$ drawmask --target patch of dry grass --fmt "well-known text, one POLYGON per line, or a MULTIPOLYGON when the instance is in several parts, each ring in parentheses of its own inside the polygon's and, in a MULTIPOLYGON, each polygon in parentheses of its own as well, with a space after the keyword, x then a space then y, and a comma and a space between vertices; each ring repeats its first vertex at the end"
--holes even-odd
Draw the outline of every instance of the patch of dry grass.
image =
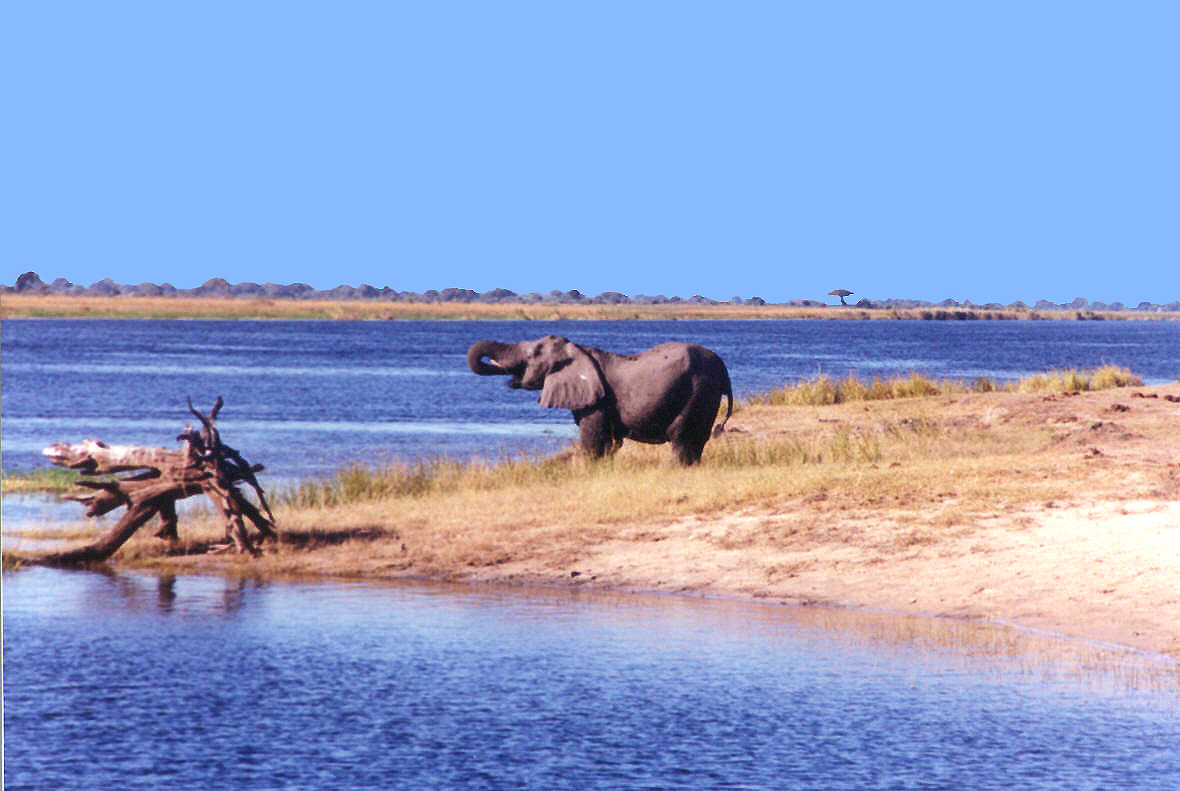
POLYGON ((1019 392, 1074 392, 1143 385, 1142 379, 1125 368, 1107 366, 1096 370, 1069 370, 1048 372, 1011 383, 1001 384, 983 376, 969 383, 958 380, 935 380, 916 373, 908 377, 874 378, 868 382, 853 375, 838 379, 822 374, 810 380, 804 380, 745 398, 743 405, 789 406, 796 405, 822 406, 861 401, 874 401, 969 393, 984 393, 1000 391, 1019 392))
POLYGON ((52 540, 88 540, 98 535, 101 531, 88 522, 80 521, 76 525, 56 526, 47 528, 43 527, 31 527, 5 531, 5 539, 18 541, 25 540, 37 541, 52 540))
POLYGON ((1019 392, 1078 392, 1109 389, 1143 385, 1142 379, 1127 369, 1113 366, 1106 366, 1095 370, 1085 370, 1073 369, 1051 372, 1023 379, 1012 388, 1019 392))

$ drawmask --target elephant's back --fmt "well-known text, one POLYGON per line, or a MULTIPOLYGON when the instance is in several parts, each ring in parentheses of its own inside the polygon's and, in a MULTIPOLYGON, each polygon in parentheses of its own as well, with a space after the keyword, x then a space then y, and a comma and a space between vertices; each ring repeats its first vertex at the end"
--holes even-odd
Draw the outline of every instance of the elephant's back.
POLYGON ((667 359, 682 359, 691 363, 699 364, 707 362, 720 361, 720 357, 710 349, 694 343, 674 342, 669 342, 655 346, 640 356, 653 355, 658 355, 667 359))
POLYGON ((692 343, 666 343, 652 348, 650 353, 658 352, 669 360, 682 360, 684 370, 702 373, 722 379, 728 384, 728 371, 722 359, 713 351, 700 345, 692 343))
POLYGON ((636 391, 644 394, 640 397, 642 401, 686 398, 694 391, 717 388, 723 393, 729 389, 728 373, 722 360, 716 353, 700 345, 690 343, 670 342, 654 347, 627 360, 623 367, 628 372, 621 378, 636 391))

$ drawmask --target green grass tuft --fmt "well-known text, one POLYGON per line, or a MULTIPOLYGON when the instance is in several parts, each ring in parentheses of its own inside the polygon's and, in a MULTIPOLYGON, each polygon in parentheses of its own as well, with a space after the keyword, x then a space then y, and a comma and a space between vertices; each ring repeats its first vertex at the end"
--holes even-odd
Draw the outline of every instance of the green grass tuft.
MULTIPOLYGON (((14 470, 4 474, 0 486, 5 494, 38 492, 59 494, 71 491, 83 477, 79 472, 64 468, 53 467, 44 469, 22 470, 14 470)), ((90 480, 109 480, 113 476, 86 476, 90 480)))

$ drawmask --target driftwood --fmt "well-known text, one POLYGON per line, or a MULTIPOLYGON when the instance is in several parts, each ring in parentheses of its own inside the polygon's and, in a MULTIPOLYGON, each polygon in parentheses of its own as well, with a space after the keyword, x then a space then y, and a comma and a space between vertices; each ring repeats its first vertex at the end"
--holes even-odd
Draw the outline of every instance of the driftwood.
POLYGON ((138 471, 133 475, 112 480, 81 480, 77 483, 89 491, 66 497, 86 505, 88 517, 100 516, 125 505, 128 509, 119 522, 90 545, 41 556, 39 562, 54 565, 77 565, 106 560, 141 527, 158 514, 162 524, 154 535, 169 541, 178 541, 176 501, 203 493, 213 501, 226 521, 226 536, 239 553, 259 554, 246 529, 244 518, 252 522, 263 538, 277 539, 273 517, 256 476, 263 466, 248 464, 237 451, 222 442, 214 421, 224 402, 220 396, 207 416, 197 411, 189 400, 188 408, 203 424, 199 431, 188 425, 178 438, 186 447, 176 450, 130 446, 109 446, 91 439, 74 445, 59 442, 41 452, 54 464, 79 471, 86 476, 138 471), (255 490, 262 510, 247 499, 237 487, 244 482, 255 490))

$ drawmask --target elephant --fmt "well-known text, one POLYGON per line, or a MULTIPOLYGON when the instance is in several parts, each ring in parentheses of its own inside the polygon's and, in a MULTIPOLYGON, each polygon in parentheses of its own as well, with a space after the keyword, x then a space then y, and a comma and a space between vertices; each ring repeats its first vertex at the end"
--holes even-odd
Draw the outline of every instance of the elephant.
POLYGON ((510 375, 509 388, 541 391, 539 402, 544 408, 570 408, 579 430, 579 445, 591 457, 599 458, 614 453, 625 439, 651 444, 671 443, 681 465, 698 464, 708 439, 721 433, 733 410, 732 388, 727 368, 718 355, 700 345, 668 342, 636 355, 622 355, 574 343, 565 338, 551 335, 536 340, 512 344, 486 339, 472 344, 467 354, 468 366, 478 375, 510 375), (713 431, 723 394, 728 399, 726 416, 713 431))

